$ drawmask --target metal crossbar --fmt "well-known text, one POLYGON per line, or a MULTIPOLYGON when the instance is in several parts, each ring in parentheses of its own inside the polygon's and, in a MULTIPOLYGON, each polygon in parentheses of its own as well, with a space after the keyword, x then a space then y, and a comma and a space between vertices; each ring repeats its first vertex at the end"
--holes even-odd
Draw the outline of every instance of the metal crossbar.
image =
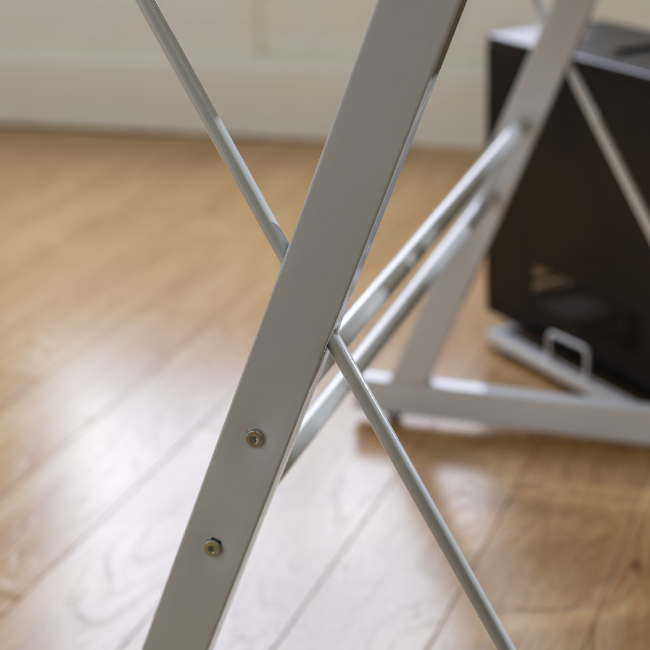
POLYGON ((345 314, 340 329, 343 340, 349 345, 378 312, 399 284, 409 273, 452 219, 458 210, 472 195, 488 173, 501 163, 520 139, 522 130, 520 125, 516 124, 505 127, 433 212, 345 314))
POLYGON ((335 332, 332 336, 328 346, 349 386, 430 530, 468 597, 495 646, 499 650, 514 650, 514 646, 468 563, 407 454, 346 346, 339 334, 335 332))
MULTIPOLYGON (((378 321, 355 350, 354 359, 361 369, 365 370, 432 284, 442 275, 458 251, 469 237, 489 205, 489 199, 484 196, 477 196, 467 207, 454 225, 378 321)), ((337 373, 316 399, 308 411, 287 463, 287 469, 292 465, 348 393, 348 384, 341 373, 337 373)))
MULTIPOLYGON (((491 419, 483 387, 428 379, 430 370, 469 283, 493 239, 553 103, 593 0, 557 0, 536 47, 524 64, 497 125, 496 136, 479 159, 350 309, 346 308, 465 4, 464 0, 379 0, 375 9, 291 241, 290 246, 155 1, 137 0, 144 14, 282 265, 275 285, 147 639, 145 650, 207 650, 215 639, 260 524, 282 473, 294 462, 349 390, 354 394, 498 650, 515 648, 382 410, 426 410, 443 395, 460 398, 456 413, 479 411, 479 419, 491 419), (404 355, 394 375, 365 369, 405 317, 425 295, 425 303, 404 355), (439 237, 438 243, 352 354, 348 348, 439 237), (307 411, 315 386, 333 360, 340 370, 307 411), (442 231, 460 211, 460 215, 442 238, 442 231)), ((594 406, 584 400, 579 406, 562 396, 542 399, 526 394, 524 407, 510 409, 521 417, 557 406, 573 409, 574 419, 594 406)), ((625 403, 620 400, 598 408, 612 414, 625 403)), ((501 402, 519 398, 508 393, 501 402)))

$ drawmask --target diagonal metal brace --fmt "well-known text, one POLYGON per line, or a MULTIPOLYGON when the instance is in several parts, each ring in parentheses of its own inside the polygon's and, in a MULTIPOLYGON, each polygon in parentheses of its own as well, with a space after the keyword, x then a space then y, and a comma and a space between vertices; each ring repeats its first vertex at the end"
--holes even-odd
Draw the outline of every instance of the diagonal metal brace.
POLYGON ((136 0, 138 4, 205 126, 211 139, 243 195, 271 246, 279 260, 282 261, 288 247, 288 241, 272 213, 268 205, 225 127, 155 0, 136 0))
POLYGON ((335 332, 330 339, 328 347, 345 379, 425 521, 493 642, 497 650, 516 650, 457 543, 389 422, 338 332, 335 332))

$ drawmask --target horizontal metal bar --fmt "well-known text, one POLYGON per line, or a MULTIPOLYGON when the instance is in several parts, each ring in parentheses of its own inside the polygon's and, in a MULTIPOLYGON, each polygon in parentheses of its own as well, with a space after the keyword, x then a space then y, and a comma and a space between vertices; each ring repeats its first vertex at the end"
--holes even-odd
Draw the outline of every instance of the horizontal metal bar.
MULTIPOLYGON (((478 221, 492 201, 482 195, 478 195, 470 202, 456 222, 436 247, 355 350, 354 359, 361 369, 365 369, 416 304, 427 288, 431 286, 443 272, 456 253, 469 238, 478 221)), ((285 471, 289 469, 348 393, 348 386, 339 371, 314 401, 307 412, 291 452, 285 471)))
MULTIPOLYGON (((345 314, 340 327, 340 334, 348 346, 380 310, 395 289, 418 262, 459 209, 468 199, 488 173, 504 160, 521 139, 523 128, 518 124, 506 126, 494 139, 482 154, 395 256, 384 268, 345 314)), ((322 374, 326 373, 332 366, 332 359, 328 356, 325 361, 322 374)))
POLYGON ((428 384, 404 384, 393 381, 393 373, 383 370, 369 369, 363 374, 371 389, 384 409, 405 412, 434 415, 438 417, 480 421, 517 430, 538 431, 568 437, 645 446, 650 446, 650 405, 644 402, 599 396, 576 395, 560 391, 544 390, 493 384, 481 381, 438 376, 432 377, 428 384))
POLYGON ((418 473, 371 391, 340 335, 335 332, 330 339, 328 347, 349 386, 390 459, 465 592, 493 642, 498 650, 514 650, 514 646, 442 516, 426 488, 418 473))
POLYGON ((522 128, 516 124, 503 129, 438 206, 350 308, 344 316, 340 329, 341 336, 348 346, 384 304, 392 292, 412 269, 458 210, 489 172, 506 157, 518 142, 522 134, 522 128))
POLYGON ((246 165, 173 33, 155 0, 136 0, 168 59, 202 120, 211 139, 243 195, 279 260, 282 261, 288 247, 288 242, 246 165))

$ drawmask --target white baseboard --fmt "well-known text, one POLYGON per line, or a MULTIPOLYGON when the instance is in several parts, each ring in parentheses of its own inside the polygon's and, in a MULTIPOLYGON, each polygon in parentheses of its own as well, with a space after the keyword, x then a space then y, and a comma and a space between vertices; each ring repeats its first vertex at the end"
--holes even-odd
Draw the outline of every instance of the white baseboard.
MULTIPOLYGON (((170 133, 191 135, 203 133, 203 129, 179 83, 165 61, 76 60, 68 58, 0 56, 0 125, 14 127, 65 128, 126 132, 170 133)), ((197 65, 197 72, 228 128, 235 137, 304 140, 323 140, 328 132, 349 75, 349 66, 255 62, 247 63, 227 63, 197 65)), ((443 70, 414 141, 421 146, 476 148, 482 144, 484 133, 484 101, 482 80, 471 71, 443 70)))

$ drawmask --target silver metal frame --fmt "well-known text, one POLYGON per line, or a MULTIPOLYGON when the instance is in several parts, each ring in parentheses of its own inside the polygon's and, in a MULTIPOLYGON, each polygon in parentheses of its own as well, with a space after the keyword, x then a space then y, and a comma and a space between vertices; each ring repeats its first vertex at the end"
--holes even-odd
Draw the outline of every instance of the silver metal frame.
MULTIPOLYGON (((593 0, 557 0, 536 47, 519 74, 488 148, 469 171, 351 308, 346 308, 463 9, 466 0, 379 0, 375 9, 290 244, 285 237, 154 0, 137 1, 282 265, 147 639, 145 650, 206 650, 213 643, 273 493, 283 473, 297 458, 351 388, 497 649, 515 649, 382 410, 412 411, 483 420, 505 425, 605 438, 615 421, 621 440, 645 442, 649 408, 614 393, 580 396, 506 387, 429 375, 465 293, 500 224, 563 79, 593 0), (424 298, 423 308, 395 374, 366 368, 414 306, 424 298), (347 349, 460 211, 459 215, 353 353, 347 349), (315 385, 333 362, 340 370, 309 407, 315 385)), ((647 207, 639 206, 633 183, 625 194, 638 204, 635 215, 650 238, 647 207)), ((625 164, 609 142, 610 158, 625 178, 625 164)), ((608 137, 600 124, 601 141, 608 137)))
MULTIPOLYGON (((500 351, 581 395, 565 395, 554 392, 517 388, 443 377, 430 377, 430 373, 458 308, 495 231, 482 237, 477 228, 472 245, 468 242, 466 250, 459 253, 449 270, 430 291, 413 332, 394 373, 368 371, 366 379, 383 407, 392 412, 408 411, 477 420, 514 428, 534 430, 560 435, 639 445, 650 445, 650 406, 618 388, 592 376, 590 372, 578 372, 569 364, 544 352, 517 334, 512 327, 493 328, 488 337, 500 351)), ((572 64, 567 71, 567 81, 604 156, 641 230, 648 241, 650 212, 587 86, 577 68, 572 64)))
MULTIPOLYGON (((590 90, 577 66, 571 65, 567 75, 567 83, 607 164, 646 240, 650 245, 650 210, 617 144, 610 131, 590 90)), ((552 359, 541 353, 538 347, 519 335, 516 327, 508 325, 491 329, 488 335, 490 341, 496 349, 506 356, 512 358, 565 387, 584 393, 595 395, 617 396, 630 399, 630 394, 594 376, 589 373, 576 373, 573 366, 557 358, 552 359)), ((531 0, 542 20, 546 15, 546 11, 540 0, 531 0)), ((619 441, 619 437, 612 437, 612 441, 619 441)))

